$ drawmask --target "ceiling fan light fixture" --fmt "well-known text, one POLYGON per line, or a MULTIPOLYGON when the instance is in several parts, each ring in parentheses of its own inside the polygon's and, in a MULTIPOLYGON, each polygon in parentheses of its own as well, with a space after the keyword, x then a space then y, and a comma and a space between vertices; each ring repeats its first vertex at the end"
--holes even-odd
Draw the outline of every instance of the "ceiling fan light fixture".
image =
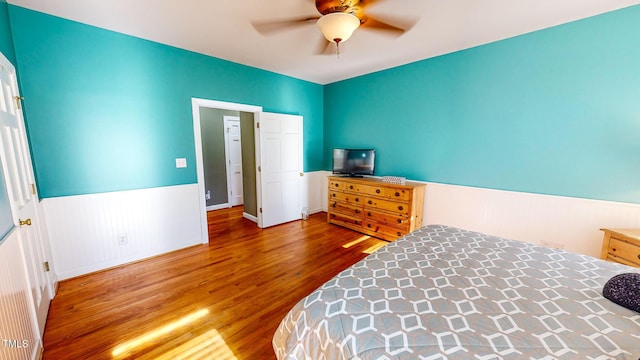
POLYGON ((323 16, 317 20, 317 25, 322 33, 328 41, 336 43, 347 41, 360 24, 360 20, 353 14, 340 12, 333 12, 335 13, 330 13, 323 16))

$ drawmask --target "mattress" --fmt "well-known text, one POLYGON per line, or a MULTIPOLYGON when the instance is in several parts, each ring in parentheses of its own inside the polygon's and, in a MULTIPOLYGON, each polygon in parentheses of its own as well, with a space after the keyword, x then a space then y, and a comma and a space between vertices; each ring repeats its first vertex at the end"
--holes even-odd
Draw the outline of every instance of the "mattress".
POLYGON ((295 305, 282 321, 272 340, 277 359, 635 359, 640 359, 640 314, 611 302, 602 296, 602 289, 607 280, 619 273, 640 271, 634 268, 582 255, 441 225, 432 225, 421 228, 386 246, 340 273, 295 305))

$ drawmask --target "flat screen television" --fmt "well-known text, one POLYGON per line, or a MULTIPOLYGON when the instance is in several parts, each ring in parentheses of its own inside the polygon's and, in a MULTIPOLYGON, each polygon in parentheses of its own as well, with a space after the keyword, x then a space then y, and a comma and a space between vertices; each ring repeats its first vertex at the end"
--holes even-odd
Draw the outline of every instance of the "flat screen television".
POLYGON ((364 175, 374 175, 375 167, 375 149, 333 149, 333 174, 338 174, 353 177, 360 177, 364 175))

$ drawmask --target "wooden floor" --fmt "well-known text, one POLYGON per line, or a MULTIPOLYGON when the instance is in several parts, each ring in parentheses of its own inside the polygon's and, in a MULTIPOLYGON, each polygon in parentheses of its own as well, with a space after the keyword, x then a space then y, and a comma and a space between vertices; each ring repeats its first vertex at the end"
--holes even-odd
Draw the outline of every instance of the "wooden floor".
POLYGON ((193 247, 135 263, 61 282, 50 308, 44 338, 44 359, 275 359, 270 340, 280 321, 296 302, 339 272, 381 246, 385 242, 326 223, 326 213, 314 214, 306 221, 298 221, 266 229, 258 229, 256 224, 243 218, 242 207, 208 213, 210 244, 193 247))

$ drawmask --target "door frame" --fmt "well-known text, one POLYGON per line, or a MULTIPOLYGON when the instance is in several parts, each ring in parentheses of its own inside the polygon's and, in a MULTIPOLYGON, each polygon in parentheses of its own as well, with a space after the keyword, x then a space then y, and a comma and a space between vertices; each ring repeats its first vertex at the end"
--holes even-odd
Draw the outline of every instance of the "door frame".
MULTIPOLYGON (((227 197, 228 195, 227 207, 231 207, 235 206, 232 200, 232 177, 233 179, 231 164, 230 165, 231 153, 231 143, 230 134, 227 127, 227 121, 236 121, 240 124, 240 116, 234 116, 224 115, 223 118, 223 126, 226 130, 224 131, 225 149, 225 165, 227 177, 227 197)), ((242 165, 242 147, 240 150, 240 162, 242 165)), ((238 136, 240 140, 240 144, 242 144, 241 132, 239 132, 238 136)), ((239 181, 242 183, 242 176, 239 181)))
MULTIPOLYGON (((260 114, 263 110, 262 106, 251 105, 213 100, 198 98, 192 98, 192 109, 194 128, 194 133, 197 177, 199 202, 200 206, 201 228, 201 242, 206 245, 209 241, 207 217, 206 200, 204 196, 205 192, 205 184, 202 145, 202 137, 200 125, 201 124, 200 113, 200 108, 211 108, 251 113, 254 113, 254 125, 259 121, 260 114)), ((258 211, 258 223, 261 223, 261 215, 258 211)), ((259 182, 259 177, 256 176, 257 187, 260 187, 259 182)), ((256 159, 256 166, 258 166, 258 159, 256 159)), ((258 201, 259 203, 259 193, 257 193, 258 201)), ((256 137, 259 135, 256 131, 256 137)))

